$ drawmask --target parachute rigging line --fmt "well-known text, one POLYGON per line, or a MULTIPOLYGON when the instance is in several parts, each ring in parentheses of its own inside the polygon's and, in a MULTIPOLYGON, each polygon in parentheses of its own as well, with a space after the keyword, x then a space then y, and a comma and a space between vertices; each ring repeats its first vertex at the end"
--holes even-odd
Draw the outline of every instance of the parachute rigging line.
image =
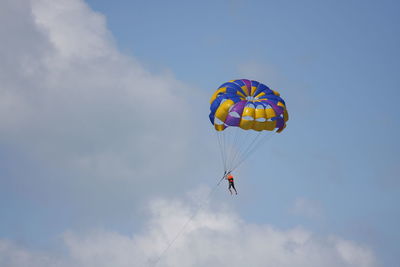
POLYGON ((257 144, 255 145, 249 150, 246 153, 238 163, 232 167, 231 171, 235 170, 236 169, 245 161, 246 161, 257 148, 260 147, 274 136, 274 134, 271 134, 257 141, 257 144))

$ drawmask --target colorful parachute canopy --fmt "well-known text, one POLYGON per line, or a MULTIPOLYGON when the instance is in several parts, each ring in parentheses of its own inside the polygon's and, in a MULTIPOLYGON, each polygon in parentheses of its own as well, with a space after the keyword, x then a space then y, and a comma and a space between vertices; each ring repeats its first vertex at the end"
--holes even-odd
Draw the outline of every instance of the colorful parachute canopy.
POLYGON ((284 102, 279 93, 271 89, 265 85, 253 80, 239 79, 230 81, 221 85, 212 96, 210 102, 210 108, 211 112, 209 118, 217 131, 222 131, 229 127, 238 127, 245 130, 266 131, 272 131, 281 132, 286 126, 288 119, 288 113, 284 102))

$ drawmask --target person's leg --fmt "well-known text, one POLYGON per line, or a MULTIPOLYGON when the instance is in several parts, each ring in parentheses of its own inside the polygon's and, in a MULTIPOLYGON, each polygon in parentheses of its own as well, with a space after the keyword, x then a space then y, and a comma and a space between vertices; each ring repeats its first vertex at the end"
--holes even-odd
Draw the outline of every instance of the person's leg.
POLYGON ((233 185, 230 181, 229 183, 229 187, 228 188, 231 194, 232 194, 231 188, 233 185))
POLYGON ((234 185, 234 183, 232 183, 232 186, 235 191, 236 195, 237 193, 237 191, 234 185))

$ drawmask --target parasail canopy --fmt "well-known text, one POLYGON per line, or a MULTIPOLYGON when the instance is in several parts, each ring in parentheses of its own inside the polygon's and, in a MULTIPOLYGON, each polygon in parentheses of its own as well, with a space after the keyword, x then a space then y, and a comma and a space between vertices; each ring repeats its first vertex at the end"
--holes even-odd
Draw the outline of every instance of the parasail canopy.
POLYGON ((221 85, 215 92, 211 98, 210 103, 210 113, 209 117, 211 122, 217 131, 222 131, 228 127, 238 127, 244 130, 267 131, 275 131, 280 132, 286 127, 286 123, 288 119, 288 113, 284 101, 278 92, 270 89, 269 87, 257 81, 244 79, 230 81, 221 85))

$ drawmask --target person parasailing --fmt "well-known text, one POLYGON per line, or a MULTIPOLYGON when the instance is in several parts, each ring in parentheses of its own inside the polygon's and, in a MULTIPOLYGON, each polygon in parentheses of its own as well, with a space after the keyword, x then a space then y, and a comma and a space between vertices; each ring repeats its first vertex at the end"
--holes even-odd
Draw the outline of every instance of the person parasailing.
POLYGON ((228 189, 230 192, 232 196, 233 193, 231 189, 232 187, 234 190, 236 195, 238 194, 234 184, 234 178, 232 174, 230 173, 232 172, 227 172, 229 173, 225 174, 225 179, 228 180, 229 184, 228 189))

